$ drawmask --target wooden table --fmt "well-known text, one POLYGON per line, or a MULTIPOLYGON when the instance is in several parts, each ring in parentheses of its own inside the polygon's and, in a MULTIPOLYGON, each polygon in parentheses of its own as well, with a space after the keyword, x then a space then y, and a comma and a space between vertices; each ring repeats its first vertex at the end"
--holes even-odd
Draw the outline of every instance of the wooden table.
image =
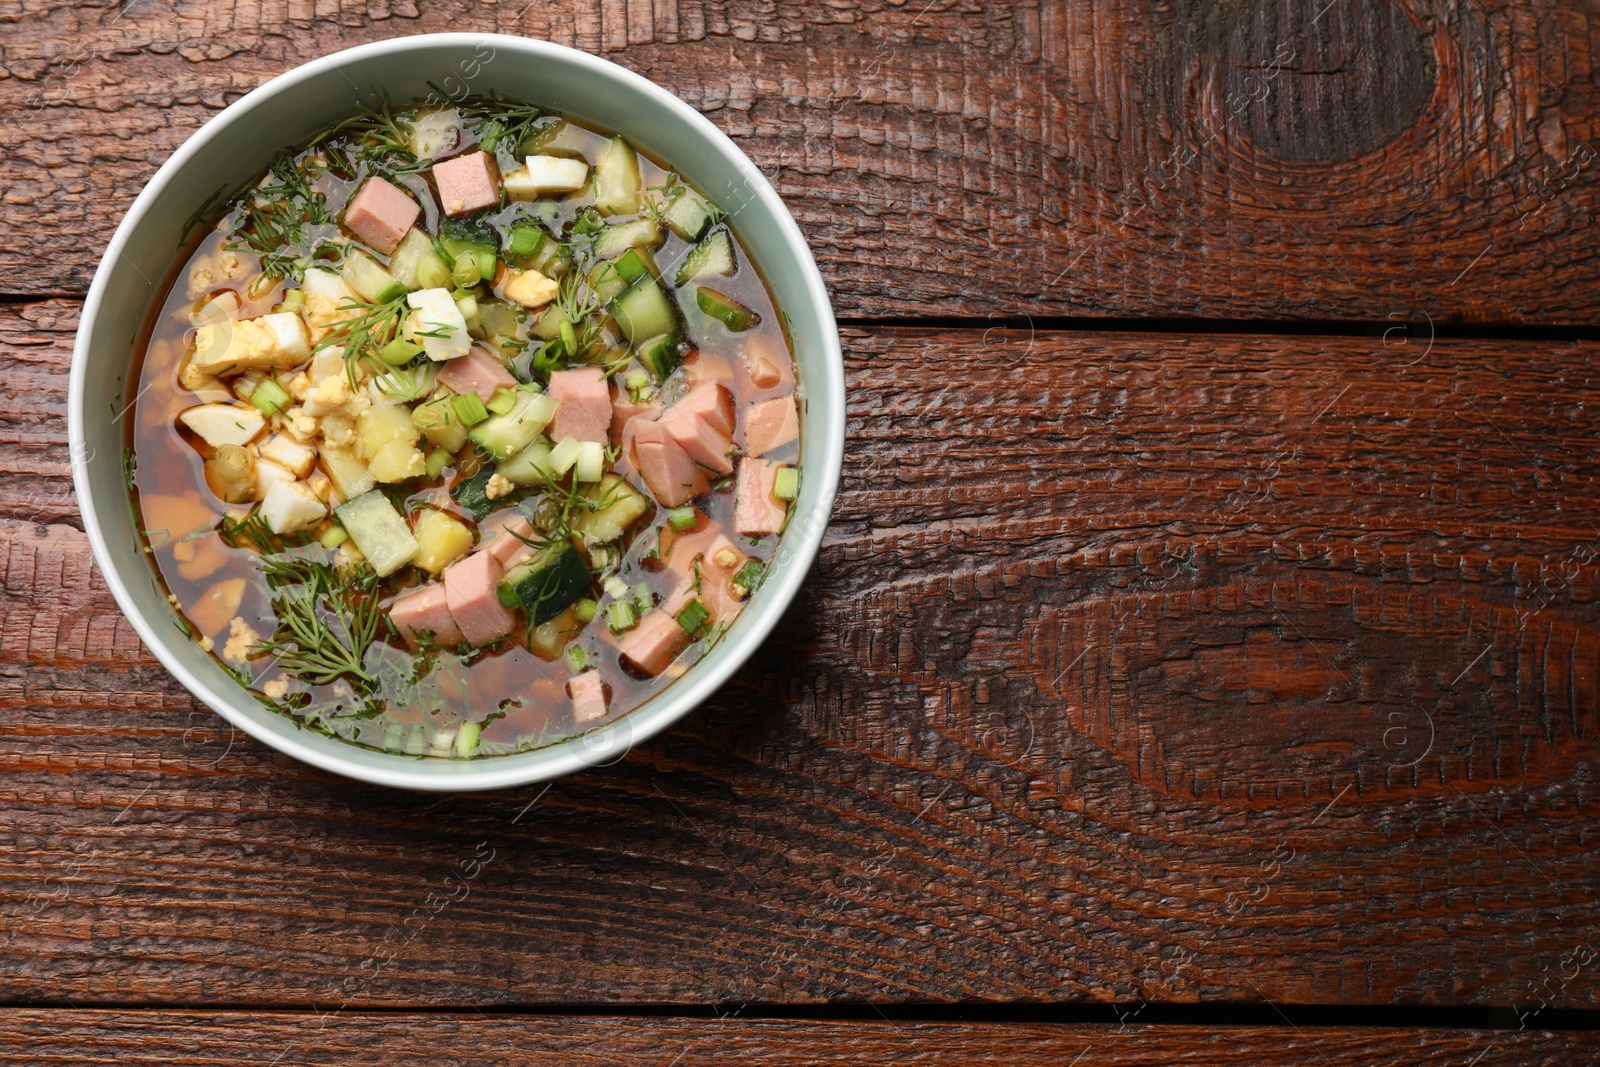
POLYGON ((649 1064, 1575 1064, 1600 1053, 1600 798, 1600 455, 1596 454, 1600 23, 1590 6, 1544 0, 1314 0, 1311 4, 1023 0, 723 4, 714 0, 245 0, 236 4, 0 0, 0 384, 0 610, 0 1059, 9 1062, 649 1064), (362 786, 303 767, 230 730, 168 677, 121 617, 92 564, 69 482, 64 397, 79 303, 109 232, 158 163, 217 109, 286 67, 357 42, 444 29, 523 33, 575 45, 641 71, 703 110, 771 176, 814 246, 843 322, 851 404, 844 488, 815 573, 774 638, 706 708, 612 766, 509 795, 415 796, 362 786))

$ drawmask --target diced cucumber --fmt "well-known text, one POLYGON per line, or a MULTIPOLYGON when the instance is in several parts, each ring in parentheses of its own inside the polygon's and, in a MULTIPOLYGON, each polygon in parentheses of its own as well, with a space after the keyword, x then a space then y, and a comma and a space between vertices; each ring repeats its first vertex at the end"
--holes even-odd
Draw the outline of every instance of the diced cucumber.
POLYGON ((535 626, 544 624, 559 615, 570 605, 593 590, 593 579, 583 554, 569 541, 561 541, 542 549, 526 562, 512 569, 505 577, 505 585, 511 589, 535 626))
POLYGON ((586 280, 589 286, 594 291, 601 301, 608 303, 620 294, 627 286, 627 282, 620 274, 616 260, 599 260, 589 270, 586 280))
POLYGON ((701 311, 722 323, 734 332, 744 332, 760 322, 760 316, 756 312, 723 293, 710 287, 700 286, 696 293, 696 304, 701 311))
POLYGON ((554 416, 557 402, 547 395, 520 391, 516 405, 507 413, 493 417, 473 427, 467 437, 496 459, 509 458, 527 447, 554 416))
POLYGON ((633 148, 620 136, 615 136, 605 150, 595 168, 596 199, 594 206, 605 215, 630 214, 639 210, 641 182, 638 160, 633 148))
POLYGON ((445 218, 440 225, 440 244, 453 260, 468 255, 476 257, 481 278, 494 278, 500 243, 498 234, 490 224, 479 215, 460 218, 445 218))
POLYGON ((722 217, 722 212, 692 189, 684 188, 682 192, 671 201, 663 215, 664 221, 678 236, 687 241, 698 241, 708 228, 722 217))
POLYGON ((573 528, 589 542, 599 544, 617 540, 644 516, 650 507, 650 500, 635 489, 622 477, 613 473, 607 475, 595 486, 585 492, 589 507, 596 509, 581 511, 573 523, 573 528))
POLYGON ((386 303, 405 295, 411 289, 374 260, 362 252, 352 250, 346 257, 340 273, 346 284, 366 301, 373 303, 386 303))
POLYGON ((610 310, 624 336, 636 347, 646 340, 661 335, 675 335, 678 330, 678 322, 673 303, 656 279, 647 275, 636 279, 611 302, 610 310))
POLYGON ((499 462, 497 469, 499 474, 515 484, 525 486, 543 486, 555 480, 555 475, 550 463, 551 444, 543 440, 535 440, 524 449, 512 456, 499 462))
POLYGON ((509 501, 504 498, 490 499, 487 495, 487 483, 496 472, 494 468, 486 466, 470 477, 457 484, 451 491, 451 495, 458 505, 470 513, 474 519, 480 521, 509 501))
POLYGON ((411 228, 390 258, 389 271, 399 282, 411 289, 419 289, 445 287, 450 284, 450 271, 435 251, 432 240, 420 229, 411 228))
POLYGON ((555 339, 561 335, 560 324, 567 321, 570 329, 570 324, 557 304, 552 303, 531 322, 529 329, 530 335, 542 341, 549 341, 555 339))
POLYGON ((664 334, 650 339, 636 348, 636 356, 659 381, 664 381, 680 365, 682 353, 678 339, 675 335, 664 334))
POLYGON ((681 285, 698 278, 715 274, 725 276, 733 274, 736 268, 736 263, 732 240, 726 229, 718 229, 688 252, 680 266, 675 278, 676 284, 681 285))
POLYGON ((660 277, 654 258, 646 248, 628 248, 615 262, 616 272, 625 283, 631 283, 641 277, 648 275, 660 277))
POLYGON ((641 218, 627 222, 608 226, 596 239, 595 253, 602 258, 613 257, 633 247, 656 247, 663 238, 662 228, 654 219, 641 218))
POLYGON ((417 554, 420 547, 404 518, 380 490, 372 489, 338 506, 335 513, 340 523, 380 577, 391 574, 412 560, 417 554))

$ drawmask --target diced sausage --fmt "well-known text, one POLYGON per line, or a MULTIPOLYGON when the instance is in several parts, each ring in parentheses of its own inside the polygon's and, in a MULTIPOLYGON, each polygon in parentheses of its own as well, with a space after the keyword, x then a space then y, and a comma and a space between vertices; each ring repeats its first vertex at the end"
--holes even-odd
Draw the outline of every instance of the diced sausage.
POLYGON ((499 388, 516 388, 518 381, 492 353, 481 347, 474 346, 465 357, 444 361, 437 380, 458 394, 475 393, 487 403, 499 388))
POLYGON ((488 552, 474 552, 447 567, 443 576, 449 610, 462 634, 472 645, 482 645, 503 637, 515 627, 515 616, 499 601, 498 586, 504 572, 498 560, 488 552))
POLYGON ((421 208, 406 192, 382 177, 375 176, 368 179, 350 201, 345 214, 344 225, 366 244, 386 255, 393 252, 421 214, 421 208))
POLYGON ((481 550, 493 555, 501 565, 503 570, 508 570, 534 552, 528 542, 533 536, 534 529, 531 522, 523 515, 512 513, 509 518, 499 524, 499 531, 486 539, 481 550))
POLYGON ((447 215, 454 217, 496 205, 500 199, 500 183, 498 170, 494 158, 486 152, 477 151, 434 165, 432 172, 443 209, 447 215))
POLYGON ((462 640, 462 634, 449 610, 445 586, 439 583, 429 583, 406 592, 394 601, 389 611, 391 622, 413 648, 430 642, 438 646, 454 645, 462 640))
POLYGON ((787 510, 786 503, 775 496, 774 489, 778 469, 784 465, 770 460, 748 457, 740 459, 736 483, 735 528, 741 536, 762 537, 777 531, 783 524, 787 510))
POLYGON ((731 435, 725 435, 692 412, 681 410, 677 404, 665 412, 657 424, 665 429, 682 450, 697 464, 720 474, 733 473, 733 464, 727 453, 732 447, 731 435))
POLYGON ((607 703, 604 685, 599 671, 591 669, 580 673, 567 681, 567 690, 573 704, 573 722, 578 723, 592 722, 604 718, 607 712, 607 703))
POLYGON ((559 401, 549 434, 552 441, 559 441, 569 435, 578 440, 608 444, 613 411, 609 389, 602 367, 587 366, 555 371, 550 375, 548 394, 559 401))
POLYGON ((659 675, 690 642, 690 636, 671 614, 657 607, 649 612, 637 628, 628 632, 619 643, 619 652, 625 662, 649 676, 659 675))
POLYGON ((794 398, 790 395, 776 398, 751 405, 746 412, 744 432, 746 454, 753 456, 761 456, 777 448, 795 441, 798 437, 797 411, 794 398))
POLYGON ((726 357, 709 354, 701 350, 684 364, 685 376, 691 387, 713 382, 727 382, 731 387, 734 374, 732 366, 726 357))
POLYGON ((791 359, 782 344, 767 334, 757 334, 746 342, 739 360, 741 375, 748 390, 767 390, 782 387, 792 390, 794 383, 794 373, 791 359))
POLYGON ((733 398, 727 387, 716 381, 706 381, 694 387, 675 403, 671 409, 694 416, 709 428, 725 435, 732 435, 735 424, 735 415, 733 398))
POLYGON ((635 467, 657 500, 666 507, 680 506, 709 487, 702 471, 659 422, 633 420, 635 467))
POLYGON ((611 426, 612 440, 626 450, 631 436, 627 427, 632 419, 639 418, 652 421, 661 414, 662 406, 657 400, 637 403, 627 399, 627 393, 622 393, 612 404, 612 421, 611 426))

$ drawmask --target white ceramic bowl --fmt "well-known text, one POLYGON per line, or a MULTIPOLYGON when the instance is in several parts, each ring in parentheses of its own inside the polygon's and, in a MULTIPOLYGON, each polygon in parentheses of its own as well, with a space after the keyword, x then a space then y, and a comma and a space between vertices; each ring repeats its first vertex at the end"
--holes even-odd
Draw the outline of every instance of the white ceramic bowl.
POLYGON ((501 788, 533 782, 620 758, 632 744, 661 730, 702 702, 756 650, 791 601, 815 557, 830 513, 842 461, 845 403, 841 350, 828 296, 804 238, 771 186, 736 145, 697 112, 657 85, 612 63, 550 43, 502 35, 438 34, 394 39, 334 53, 282 74, 221 112, 178 149, 145 187, 114 234, 87 296, 72 363, 69 416, 73 477, 85 526, 103 576, 144 642, 179 681, 228 721, 266 744, 318 767, 358 779, 401 788, 453 791, 501 788), (430 95, 430 82, 452 97, 497 90, 614 130, 671 165, 728 211, 739 237, 768 280, 778 306, 790 319, 803 403, 802 489, 767 578, 720 643, 691 670, 627 716, 576 740, 531 752, 469 761, 419 759, 368 750, 297 727, 288 717, 265 710, 173 624, 174 613, 154 581, 134 525, 121 463, 127 394, 135 340, 170 271, 188 219, 218 189, 233 189, 265 167, 275 153, 350 115, 376 92, 400 105, 430 95))

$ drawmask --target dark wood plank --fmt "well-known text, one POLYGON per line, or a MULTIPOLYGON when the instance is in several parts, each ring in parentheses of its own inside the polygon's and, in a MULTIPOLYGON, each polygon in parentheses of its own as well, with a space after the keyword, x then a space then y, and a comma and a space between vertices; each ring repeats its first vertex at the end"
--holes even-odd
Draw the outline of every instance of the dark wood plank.
POLYGON ((614 766, 510 795, 433 798, 365 788, 300 767, 231 732, 169 680, 114 610, 71 512, 60 410, 74 306, 58 301, 0 308, 0 381, 27 402, 0 405, 0 678, 0 923, 0 998, 281 1006, 996 999, 1238 1001, 1596 1006, 1596 752, 1600 729, 1600 568, 1595 561, 1600 466, 1585 412, 1600 406, 1593 345, 1442 341, 1398 356, 1379 339, 850 331, 852 407, 845 487, 815 575, 768 646, 704 709, 614 766))
POLYGON ((605 54, 655 79, 710 115, 776 182, 812 240, 844 315, 1065 315, 1456 319, 1589 323, 1600 302, 1600 266, 1590 225, 1600 194, 1595 178, 1596 18, 1587 5, 1479 1, 1198 4, 840 0, 824 5, 612 0, 491 5, 461 0, 265 0, 258 4, 14 0, 0 7, 7 34, 0 72, 0 126, 8 131, 0 214, 0 293, 80 292, 114 223, 163 158, 218 108, 291 65, 346 45, 430 30, 495 30, 548 38, 605 54))
POLYGON ((519 1067, 610 1065, 637 1062, 685 1067, 736 1062, 762 1067, 796 1064, 1014 1065, 1018 1067, 1165 1067, 1178 1063, 1203 1067, 1304 1065, 1414 1067, 1561 1067, 1593 1059, 1600 1050, 1600 1037, 1584 1033, 1449 1031, 1413 1029, 1253 1028, 850 1022, 612 1017, 534 1017, 507 1015, 358 1013, 320 1014, 12 1010, 0 1014, 0 1063, 32 1064, 100 1058, 174 1065, 209 1064, 360 1065, 403 1067, 443 1063, 519 1067))

